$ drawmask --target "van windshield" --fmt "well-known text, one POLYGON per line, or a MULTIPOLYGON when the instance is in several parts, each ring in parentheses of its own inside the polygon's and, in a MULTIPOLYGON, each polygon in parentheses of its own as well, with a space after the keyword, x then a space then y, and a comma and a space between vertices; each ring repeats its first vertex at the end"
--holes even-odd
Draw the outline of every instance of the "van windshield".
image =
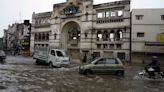
POLYGON ((60 51, 56 51, 57 55, 57 56, 62 57, 64 57, 66 55, 60 51))

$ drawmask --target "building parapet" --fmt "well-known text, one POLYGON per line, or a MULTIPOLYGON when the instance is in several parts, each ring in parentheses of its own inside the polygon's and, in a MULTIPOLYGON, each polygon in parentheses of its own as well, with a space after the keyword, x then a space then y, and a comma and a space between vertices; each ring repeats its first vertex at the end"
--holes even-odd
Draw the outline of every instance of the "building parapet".
POLYGON ((51 17, 52 12, 42 12, 44 13, 39 13, 35 14, 35 18, 40 18, 51 17))
POLYGON ((54 4, 53 7, 54 8, 64 7, 66 3, 65 1, 64 3, 62 3, 54 4))
POLYGON ((33 27, 38 28, 50 27, 51 24, 50 23, 47 23, 43 24, 37 24, 33 25, 33 27))
POLYGON ((96 9, 100 8, 101 9, 103 7, 116 6, 123 5, 130 4, 130 0, 124 0, 122 1, 118 1, 107 3, 100 4, 96 5, 94 5, 95 10, 96 9))

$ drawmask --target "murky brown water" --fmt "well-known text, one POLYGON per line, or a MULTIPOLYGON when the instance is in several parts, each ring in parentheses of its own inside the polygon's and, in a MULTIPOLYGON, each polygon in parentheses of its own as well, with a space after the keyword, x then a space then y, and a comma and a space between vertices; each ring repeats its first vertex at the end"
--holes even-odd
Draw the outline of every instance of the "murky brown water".
POLYGON ((126 68, 125 77, 119 77, 112 75, 93 75, 85 76, 78 73, 78 67, 76 66, 69 68, 50 68, 47 66, 38 65, 34 65, 34 63, 8 63, 5 65, 0 65, 0 92, 51 92, 164 92, 164 80, 142 80, 136 79, 134 78, 137 72, 143 68, 141 67, 133 67, 129 66, 126 68))

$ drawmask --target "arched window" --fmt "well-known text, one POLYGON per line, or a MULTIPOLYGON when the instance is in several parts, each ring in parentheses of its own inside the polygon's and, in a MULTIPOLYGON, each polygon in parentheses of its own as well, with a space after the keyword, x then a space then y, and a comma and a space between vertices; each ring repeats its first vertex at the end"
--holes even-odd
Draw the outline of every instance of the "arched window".
POLYGON ((78 33, 77 32, 73 32, 72 34, 72 38, 73 40, 77 40, 78 38, 78 33))
POLYGON ((78 12, 78 7, 75 7, 75 5, 71 5, 69 6, 64 9, 64 13, 67 14, 75 13, 78 12))
POLYGON ((41 22, 41 19, 38 19, 38 23, 40 26, 41 22))
POLYGON ((38 34, 36 32, 35 34, 34 37, 35 35, 34 40, 37 41, 38 41, 38 34))
POLYGON ((69 30, 68 32, 68 39, 69 41, 72 40, 72 34, 69 30))
POLYGON ((80 31, 78 31, 78 41, 80 39, 81 35, 80 31))
POLYGON ((84 33, 86 39, 88 37, 88 33, 84 33))
POLYGON ((35 20, 35 24, 38 25, 38 20, 35 20))
POLYGON ((99 31, 97 33, 97 40, 98 42, 101 38, 102 40, 102 33, 103 32, 99 31))
POLYGON ((74 28, 68 32, 69 36, 69 40, 76 40, 80 39, 81 36, 80 31, 79 32, 77 28, 74 28))
POLYGON ((49 33, 47 33, 46 36, 46 40, 49 40, 49 33))
POLYGON ((44 32, 43 34, 42 32, 42 40, 46 40, 46 38, 44 37, 46 37, 44 32))
POLYGON ((108 35, 108 31, 104 31, 103 36, 103 40, 106 41, 107 41, 109 36, 108 35))
POLYGON ((54 39, 57 39, 57 34, 55 32, 54 37, 54 39))
POLYGON ((111 30, 110 35, 110 41, 114 41, 115 35, 115 31, 113 30, 111 30))
POLYGON ((39 39, 37 40, 41 41, 41 33, 39 33, 39 38, 38 36, 39 39))
POLYGON ((121 40, 123 38, 123 34, 122 30, 118 30, 116 34, 116 40, 121 40))

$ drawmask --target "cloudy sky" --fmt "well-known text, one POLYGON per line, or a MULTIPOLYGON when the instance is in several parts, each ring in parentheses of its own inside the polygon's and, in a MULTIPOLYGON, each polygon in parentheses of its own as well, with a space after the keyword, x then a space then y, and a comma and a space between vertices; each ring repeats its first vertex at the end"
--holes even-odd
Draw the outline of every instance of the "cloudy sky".
MULTIPOLYGON (((4 36, 3 35, 3 29, 7 29, 8 25, 13 23, 18 22, 21 20, 27 19, 31 19, 32 13, 35 12, 41 12, 52 11, 53 4, 58 3, 64 2, 67 0, 1 0, 0 7, 0 12, 1 10, 0 17, 0 37, 4 36)), ((133 9, 136 8, 164 8, 164 0, 132 0, 131 8, 133 9)), ((103 3, 108 2, 115 1, 117 0, 94 0, 94 4, 103 3)))

